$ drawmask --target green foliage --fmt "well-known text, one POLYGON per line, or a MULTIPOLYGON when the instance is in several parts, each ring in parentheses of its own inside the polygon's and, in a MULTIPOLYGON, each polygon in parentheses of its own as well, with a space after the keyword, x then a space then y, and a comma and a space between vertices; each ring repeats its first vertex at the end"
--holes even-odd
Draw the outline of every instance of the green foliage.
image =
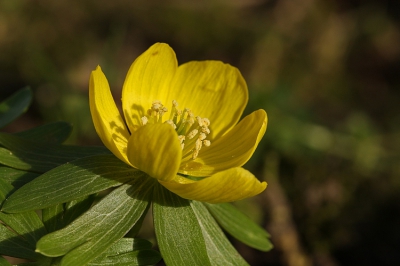
POLYGON ((31 102, 32 98, 32 91, 28 88, 20 90, 2 102, 0 104, 0 128, 2 128, 17 118, 27 110, 31 102))
MULTIPOLYGON (((148 175, 127 165, 101 147, 69 146, 62 144, 71 132, 71 126, 66 123, 57 122, 14 134, 0 133, 0 213, 0 254, 32 261, 19 265, 38 265, 43 266, 58 265, 65 266, 88 265, 96 266, 107 265, 155 265, 161 258, 160 252, 152 249, 152 244, 146 240, 129 237, 137 234, 141 227, 146 214, 152 203, 155 231, 158 245, 166 265, 248 265, 227 239, 217 222, 202 203, 181 198, 167 190, 148 175)), ((262 250, 269 250, 272 246, 267 239, 268 233, 258 227, 230 205, 207 205, 220 224, 230 233, 247 244, 262 250), (242 232, 237 228, 249 226, 242 232)), ((3 259, 2 264, 8 264, 3 259)))
POLYGON ((169 265, 211 265, 208 257, 204 238, 202 236, 202 231, 192 208, 191 208, 189 200, 185 200, 170 192, 160 185, 158 185, 154 193, 153 212, 155 230, 159 247, 164 260, 169 265))
POLYGON ((239 240, 247 245, 259 250, 263 251, 267 251, 272 250, 273 246, 269 240, 270 235, 263 229, 252 221, 236 208, 232 205, 227 203, 223 204, 211 204, 205 203, 206 206, 211 213, 221 226, 223 228, 230 234, 239 240))

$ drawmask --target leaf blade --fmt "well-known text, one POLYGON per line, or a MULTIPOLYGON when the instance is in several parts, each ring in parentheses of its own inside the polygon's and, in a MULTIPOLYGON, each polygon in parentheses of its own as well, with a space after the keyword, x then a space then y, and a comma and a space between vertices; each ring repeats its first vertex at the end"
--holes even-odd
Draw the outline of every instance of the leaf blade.
POLYGON ((123 163, 113 155, 97 155, 78 159, 58 167, 38 177, 16 191, 7 199, 3 205, 3 211, 8 212, 18 212, 41 209, 49 207, 55 204, 71 201, 87 195, 93 194, 111 187, 117 186, 140 175, 139 171, 123 163), (51 198, 51 202, 47 199, 51 198))
POLYGON ((181 198, 170 192, 159 184, 154 194, 153 211, 154 223, 157 240, 162 256, 167 265, 171 266, 176 265, 178 266, 183 265, 211 265, 207 254, 206 247, 201 230, 200 226, 188 200, 181 198))
POLYGON ((227 203, 217 204, 213 204, 205 203, 205 205, 210 212, 217 221, 227 232, 240 241, 251 247, 252 247, 261 251, 270 251, 273 247, 272 243, 269 241, 268 237, 270 236, 267 231, 266 231, 246 216, 235 207, 231 204, 227 203))
POLYGON ((30 88, 26 87, 18 91, 0 103, 0 128, 1 128, 13 121, 27 110, 31 102, 32 98, 32 92, 30 88))
POLYGON ((205 239, 208 255, 210 259, 212 265, 231 265, 244 266, 249 265, 241 256, 232 245, 226 237, 214 219, 203 204, 199 202, 195 201, 191 201, 191 205, 202 229, 203 235, 205 239))

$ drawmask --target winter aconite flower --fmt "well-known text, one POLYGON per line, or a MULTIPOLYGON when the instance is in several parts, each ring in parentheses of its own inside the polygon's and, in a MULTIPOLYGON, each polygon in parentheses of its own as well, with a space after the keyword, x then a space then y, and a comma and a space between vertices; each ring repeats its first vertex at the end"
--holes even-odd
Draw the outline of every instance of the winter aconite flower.
POLYGON ((253 196, 263 191, 268 184, 260 182, 248 171, 240 167, 249 160, 266 130, 267 124, 267 116, 264 110, 258 110, 239 121, 248 100, 248 90, 245 82, 238 69, 218 61, 194 61, 178 66, 174 51, 166 44, 158 43, 152 46, 135 60, 129 70, 123 86, 122 99, 123 118, 116 106, 110 91, 108 82, 100 67, 92 72, 90 82, 90 108, 96 131, 107 148, 122 161, 148 174, 169 190, 184 198, 213 203, 234 201, 253 196))

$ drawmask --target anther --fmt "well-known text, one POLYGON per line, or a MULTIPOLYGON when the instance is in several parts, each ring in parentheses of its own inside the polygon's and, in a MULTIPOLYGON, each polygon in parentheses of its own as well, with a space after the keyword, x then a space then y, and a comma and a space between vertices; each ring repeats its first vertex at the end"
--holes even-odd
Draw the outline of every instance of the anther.
POLYGON ((193 139, 194 137, 198 132, 198 130, 197 129, 193 129, 187 136, 188 136, 188 139, 193 139))
POLYGON ((172 120, 167 120, 163 123, 166 123, 170 125, 175 129, 176 129, 176 126, 172 120))
POLYGON ((147 124, 148 120, 149 119, 145 116, 144 116, 140 119, 142 120, 142 124, 145 125, 147 124))

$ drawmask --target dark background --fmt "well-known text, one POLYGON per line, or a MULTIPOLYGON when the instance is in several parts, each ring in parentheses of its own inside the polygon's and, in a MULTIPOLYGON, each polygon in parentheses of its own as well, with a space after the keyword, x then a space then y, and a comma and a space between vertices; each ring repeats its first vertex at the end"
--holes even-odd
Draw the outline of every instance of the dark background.
MULTIPOLYGON (((88 107, 88 83, 90 72, 99 64, 108 78, 116 99, 120 98, 121 88, 129 66, 137 56, 155 42, 167 42, 174 48, 180 63, 195 60, 215 59, 232 64, 240 69, 249 86, 250 100, 245 114, 263 107, 269 115, 268 130, 251 161, 245 167, 270 184, 266 191, 254 198, 236 204, 271 233, 275 249, 267 253, 255 251, 233 240, 241 254, 253 265, 400 265, 400 67, 400 1, 292 0, 265 1, 261 0, 145 1, 100 0, 94 1, 57 1, 14 0, 0 2, 0 97, 3 99, 28 84, 34 91, 34 101, 28 113, 5 129, 12 133, 52 121, 64 120, 74 123, 74 131, 69 143, 92 145, 102 144, 94 131, 88 107)), ((142 232, 143 236, 153 239, 149 225, 142 232)))

